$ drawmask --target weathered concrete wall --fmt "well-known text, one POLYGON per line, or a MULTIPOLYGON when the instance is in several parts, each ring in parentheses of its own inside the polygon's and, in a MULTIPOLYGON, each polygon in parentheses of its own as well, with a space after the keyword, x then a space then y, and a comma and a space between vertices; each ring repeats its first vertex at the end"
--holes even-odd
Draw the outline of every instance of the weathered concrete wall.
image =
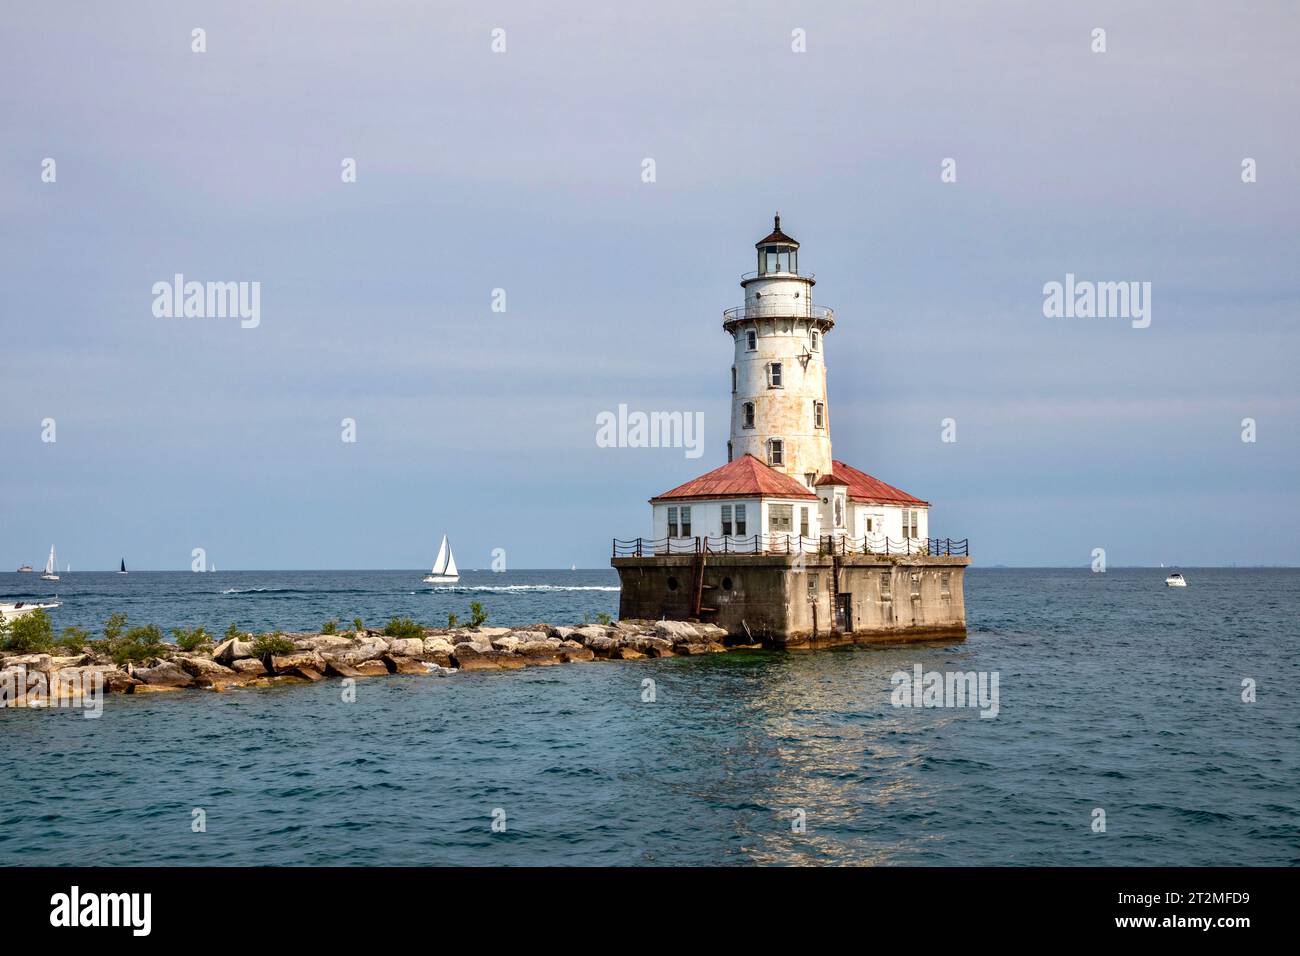
MULTIPOLYGON (((842 626, 834 613, 831 580, 835 569, 830 556, 708 555, 702 604, 717 610, 700 614, 702 620, 724 627, 730 635, 782 647, 821 646, 839 643, 961 639, 965 637, 964 571, 970 560, 965 557, 889 557, 870 555, 840 556, 838 592, 847 597, 849 619, 842 626)), ((693 555, 612 559, 621 579, 620 616, 629 619, 689 620, 693 605, 695 575, 693 555)))

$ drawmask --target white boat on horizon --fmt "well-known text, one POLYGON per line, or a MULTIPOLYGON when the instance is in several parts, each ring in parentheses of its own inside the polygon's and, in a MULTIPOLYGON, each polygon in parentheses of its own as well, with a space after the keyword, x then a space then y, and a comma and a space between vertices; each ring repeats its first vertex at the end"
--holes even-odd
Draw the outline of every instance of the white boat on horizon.
POLYGON ((57 567, 56 562, 54 545, 52 545, 50 552, 44 571, 39 577, 43 580, 57 581, 61 579, 56 572, 57 567))
POLYGON ((430 574, 423 578, 423 583, 438 583, 447 584, 459 582, 459 576, 452 551, 449 546, 447 537, 444 533, 436 560, 430 574))
POLYGON ((1183 576, 1178 572, 1172 572, 1166 577, 1165 582, 1168 587, 1186 587, 1187 583, 1183 576))
POLYGON ((4 620, 10 620, 38 610, 47 610, 59 608, 60 602, 34 603, 22 602, 0 604, 0 617, 4 620))

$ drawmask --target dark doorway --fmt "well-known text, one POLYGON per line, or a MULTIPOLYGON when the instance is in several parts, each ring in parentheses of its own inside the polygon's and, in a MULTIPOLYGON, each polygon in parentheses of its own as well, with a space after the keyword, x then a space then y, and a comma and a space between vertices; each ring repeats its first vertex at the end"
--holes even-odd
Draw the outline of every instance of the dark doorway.
POLYGON ((851 604, 851 594, 845 593, 838 593, 835 610, 835 628, 843 633, 849 633, 853 631, 851 604))

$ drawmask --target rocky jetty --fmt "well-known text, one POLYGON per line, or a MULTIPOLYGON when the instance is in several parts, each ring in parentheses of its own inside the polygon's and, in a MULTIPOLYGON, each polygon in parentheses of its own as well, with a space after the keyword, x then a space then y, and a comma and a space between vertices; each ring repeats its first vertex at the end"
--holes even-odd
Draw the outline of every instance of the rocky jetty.
POLYGON ((571 627, 538 624, 526 628, 486 627, 446 629, 426 628, 423 637, 392 637, 365 631, 346 634, 300 633, 282 635, 284 652, 256 656, 255 635, 246 634, 184 650, 169 644, 158 655, 140 663, 115 664, 102 649, 90 644, 81 655, 0 653, 0 688, 26 686, 25 704, 41 706, 41 694, 75 697, 97 682, 106 693, 152 693, 196 689, 216 690, 315 682, 331 678, 364 678, 403 674, 448 674, 456 672, 494 671, 582 662, 696 655, 733 649, 725 630, 715 625, 674 621, 618 621, 611 624, 587 624, 571 627))

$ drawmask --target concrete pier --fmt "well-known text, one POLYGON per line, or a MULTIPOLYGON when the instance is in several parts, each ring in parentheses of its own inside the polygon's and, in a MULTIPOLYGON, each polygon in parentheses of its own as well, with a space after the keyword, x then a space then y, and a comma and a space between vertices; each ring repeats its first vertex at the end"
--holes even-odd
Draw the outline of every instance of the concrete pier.
POLYGON ((611 559, 621 578, 620 618, 629 619, 699 620, 723 627, 731 637, 779 648, 818 647, 838 644, 961 640, 965 639, 964 572, 971 559, 965 556, 853 554, 725 554, 710 553, 619 557, 611 559))

